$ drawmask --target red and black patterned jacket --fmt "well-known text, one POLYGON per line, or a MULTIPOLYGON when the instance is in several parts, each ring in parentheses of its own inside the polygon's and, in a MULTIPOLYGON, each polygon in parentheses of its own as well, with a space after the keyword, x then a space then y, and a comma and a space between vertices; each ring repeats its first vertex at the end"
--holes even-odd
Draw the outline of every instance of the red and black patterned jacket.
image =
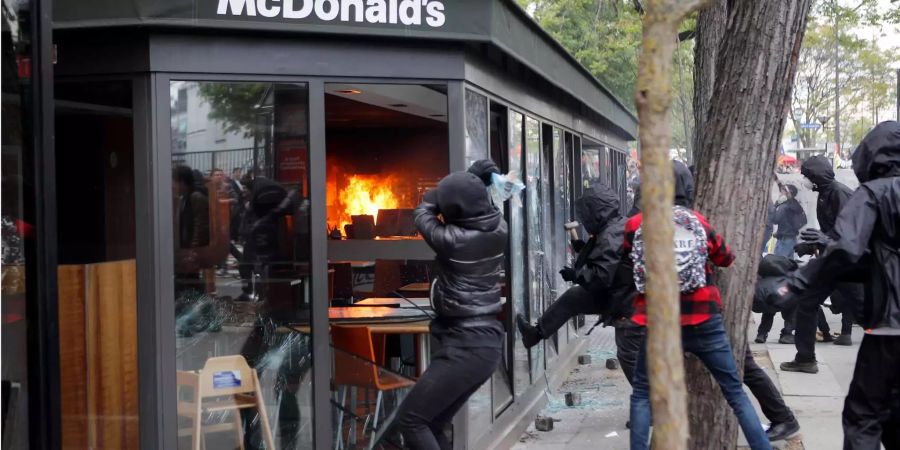
MULTIPOLYGON (((735 258, 731 250, 724 240, 721 235, 717 234, 705 218, 700 213, 693 211, 696 216, 706 231, 709 261, 706 266, 707 285, 693 292, 681 294, 681 326, 696 325, 704 322, 721 311, 721 297, 715 281, 715 266, 722 267, 729 267, 735 258)), ((625 227, 624 249, 625 253, 623 261, 630 264, 631 260, 630 254, 635 234, 642 222, 642 214, 637 214, 629 219, 625 227)), ((644 294, 638 293, 635 299, 635 312, 632 320, 642 326, 647 326, 646 301, 644 294)))

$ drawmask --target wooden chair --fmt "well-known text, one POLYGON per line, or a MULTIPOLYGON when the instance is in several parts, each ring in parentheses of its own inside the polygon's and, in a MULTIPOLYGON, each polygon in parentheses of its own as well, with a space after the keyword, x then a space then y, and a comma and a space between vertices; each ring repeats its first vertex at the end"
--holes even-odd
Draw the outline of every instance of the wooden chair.
POLYGON ((267 449, 275 449, 274 442, 256 371, 251 369, 242 355, 209 358, 201 371, 178 371, 177 376, 177 383, 179 391, 178 416, 191 420, 191 426, 179 429, 178 438, 191 436, 193 450, 201 450, 206 448, 205 433, 228 431, 234 431, 240 449, 245 449, 240 410, 247 409, 256 409, 260 419, 261 430, 267 449), (203 416, 212 413, 225 413, 230 412, 233 417, 232 422, 203 426, 203 416), (191 389, 191 400, 184 400, 182 389, 191 389))
MULTIPOLYGON (((347 387, 354 387, 377 391, 375 411, 372 416, 372 428, 371 435, 374 437, 382 411, 384 392, 394 392, 399 389, 413 386, 415 382, 388 371, 376 363, 384 355, 384 343, 383 336, 376 341, 367 326, 343 326, 333 325, 331 329, 332 341, 335 349, 334 354, 334 385, 339 386, 338 401, 342 407, 346 404, 347 387), (376 342, 381 349, 376 349, 376 342)), ((343 412, 339 416, 337 429, 339 438, 336 443, 339 449, 342 445, 343 412)))

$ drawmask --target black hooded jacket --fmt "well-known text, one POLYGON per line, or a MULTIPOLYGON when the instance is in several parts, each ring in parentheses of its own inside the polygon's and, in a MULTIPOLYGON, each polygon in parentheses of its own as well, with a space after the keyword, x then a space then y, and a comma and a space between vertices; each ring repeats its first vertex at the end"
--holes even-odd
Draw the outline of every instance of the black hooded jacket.
POLYGON ((832 231, 839 213, 854 192, 849 187, 835 180, 835 174, 829 160, 821 156, 815 156, 803 162, 800 173, 814 184, 814 190, 818 192, 816 212, 820 230, 833 238, 832 231))
POLYGON ((769 254, 764 257, 761 261, 758 268, 758 278, 756 283, 752 307, 753 312, 774 314, 780 310, 778 303, 780 297, 777 293, 779 286, 783 285, 792 272, 794 272, 798 267, 797 263, 790 259, 779 255, 769 254))
POLYGON ((609 188, 600 184, 593 184, 576 202, 576 213, 580 222, 591 237, 578 254, 574 263, 576 274, 575 282, 593 293, 603 292, 609 289, 614 280, 616 272, 623 255, 624 228, 627 219, 620 214, 618 195, 609 188))
MULTIPOLYGON (((693 175, 690 169, 683 163, 677 160, 672 160, 675 182, 675 205, 691 208, 694 200, 694 191, 695 185, 693 175)), ((632 217, 641 211, 641 194, 640 183, 633 187, 634 193, 634 202, 632 208, 628 213, 628 217, 632 217)))
POLYGON ((900 122, 888 121, 878 125, 867 134, 852 156, 853 168, 862 185, 853 194, 839 214, 832 233, 835 239, 826 249, 824 254, 796 272, 789 285, 792 291, 804 296, 829 294, 837 281, 862 281, 865 285, 865 300, 858 317, 865 328, 875 329, 877 334, 900 334, 900 122))
POLYGON ((436 252, 436 261, 440 270, 433 287, 432 302, 439 317, 450 321, 495 315, 501 311, 501 298, 500 283, 508 232, 507 225, 500 211, 492 204, 484 184, 477 176, 467 172, 455 172, 442 179, 436 190, 429 191, 415 211, 415 222, 418 230, 426 242, 436 252), (443 222, 438 216, 443 215, 443 222))

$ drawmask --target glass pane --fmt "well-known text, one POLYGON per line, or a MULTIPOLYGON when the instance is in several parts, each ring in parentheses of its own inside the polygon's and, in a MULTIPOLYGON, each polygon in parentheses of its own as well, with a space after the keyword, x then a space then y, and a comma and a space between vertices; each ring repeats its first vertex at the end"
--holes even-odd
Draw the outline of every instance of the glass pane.
POLYGON ((136 260, 132 82, 110 80, 99 82, 56 82, 55 87, 55 138, 57 202, 58 299, 60 359, 60 378, 66 387, 66 395, 60 398, 62 442, 77 448, 138 448, 138 394, 136 260))
MULTIPOLYGON (((434 187, 449 170, 449 146, 447 122, 447 98, 445 85, 327 84, 325 97, 327 156, 327 220, 333 241, 374 239, 392 241, 419 239, 413 221, 413 211, 426 191, 434 187)), ((374 254, 338 253, 347 242, 332 242, 329 246, 329 254, 353 254, 353 259, 375 261, 379 256, 374 254)))
MULTIPOLYGON (((508 293, 512 300, 514 313, 530 314, 526 302, 525 271, 525 226, 522 205, 510 201, 508 208, 508 215, 507 219, 509 227, 510 250, 509 254, 510 288, 508 293)), ((524 115, 511 111, 509 123, 509 170, 522 174, 524 150, 524 115)), ((515 392, 524 392, 530 384, 529 352, 521 342, 521 335, 517 330, 514 351, 514 374, 515 392)))
POLYGON ((466 139, 466 167, 470 166, 475 161, 488 158, 487 110, 487 97, 467 89, 465 95, 466 139))
POLYGON ((310 294, 308 90, 305 84, 273 83, 172 82, 170 87, 173 158, 173 203, 175 262, 176 367, 178 371, 179 448, 195 448, 199 424, 208 448, 234 448, 239 435, 247 448, 309 448, 312 444, 312 357, 309 325, 310 294), (209 402, 225 402, 226 406, 216 413, 190 412, 209 402), (203 432, 208 426, 217 432, 203 432), (233 405, 244 405, 239 412, 233 405))
POLYGON ((32 146, 31 121, 34 111, 34 102, 30 63, 32 31, 31 2, 3 0, 2 37, 3 41, 2 110, 2 191, 2 310, 3 323, 2 328, 2 400, 4 407, 2 413, 4 446, 9 443, 9 448, 29 448, 28 373, 28 323, 26 317, 26 240, 34 231, 26 216, 26 201, 33 203, 33 197, 26 194, 25 190, 32 178, 27 169, 28 161, 35 150, 32 146))
MULTIPOLYGON (((533 322, 543 313, 543 290, 546 283, 546 275, 545 266, 548 262, 543 247, 543 189, 541 155, 540 122, 527 116, 525 122, 526 157, 525 182, 527 188, 525 193, 527 216, 526 222, 528 241, 527 263, 528 269, 528 295, 527 308, 529 320, 533 322)), ((544 371, 544 346, 539 345, 532 348, 530 361, 532 382, 535 382, 544 371)))

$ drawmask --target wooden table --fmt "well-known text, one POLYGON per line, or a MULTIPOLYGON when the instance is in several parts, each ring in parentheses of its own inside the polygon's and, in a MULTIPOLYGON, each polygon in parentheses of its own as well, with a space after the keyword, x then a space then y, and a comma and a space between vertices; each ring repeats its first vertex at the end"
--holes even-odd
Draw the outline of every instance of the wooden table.
POLYGON ((407 309, 432 309, 430 298, 414 297, 410 298, 367 298, 354 303, 354 307, 365 306, 383 306, 407 309))
POLYGON ((428 297, 430 294, 430 289, 431 283, 427 282, 418 282, 416 283, 411 283, 401 287, 397 291, 401 294, 410 297, 428 297))

